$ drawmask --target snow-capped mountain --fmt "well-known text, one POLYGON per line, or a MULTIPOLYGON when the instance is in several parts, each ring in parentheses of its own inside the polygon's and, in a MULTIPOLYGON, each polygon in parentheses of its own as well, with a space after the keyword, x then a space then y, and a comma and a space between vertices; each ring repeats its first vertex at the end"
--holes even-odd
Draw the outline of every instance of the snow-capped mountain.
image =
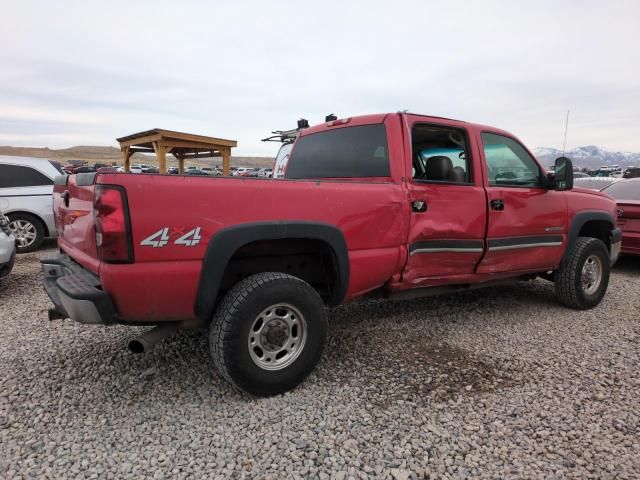
MULTIPOLYGON (((606 165, 634 166, 636 165, 640 166, 640 153, 611 151, 597 146, 589 145, 574 148, 565 152, 565 155, 573 161, 574 166, 591 168, 606 165)), ((533 152, 540 162, 548 166, 553 164, 556 158, 562 156, 562 151, 558 149, 546 147, 535 148, 533 152)))

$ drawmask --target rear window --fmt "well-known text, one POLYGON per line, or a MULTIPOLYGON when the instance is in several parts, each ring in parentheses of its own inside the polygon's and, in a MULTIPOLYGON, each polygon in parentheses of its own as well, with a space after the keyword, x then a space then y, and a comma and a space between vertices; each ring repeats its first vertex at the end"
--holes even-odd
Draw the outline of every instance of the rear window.
POLYGON ((30 167, 14 165, 0 165, 0 188, 7 188, 24 187, 50 185, 53 185, 53 180, 40 172, 30 167))
POLYGON ((335 129, 300 137, 295 144, 285 171, 285 178, 294 179, 327 178, 382 177, 390 177, 387 141, 385 128, 383 124, 368 125, 335 129))
POLYGON ((605 193, 617 200, 625 200, 640 201, 640 182, 636 181, 621 181, 612 184, 602 190, 605 193))

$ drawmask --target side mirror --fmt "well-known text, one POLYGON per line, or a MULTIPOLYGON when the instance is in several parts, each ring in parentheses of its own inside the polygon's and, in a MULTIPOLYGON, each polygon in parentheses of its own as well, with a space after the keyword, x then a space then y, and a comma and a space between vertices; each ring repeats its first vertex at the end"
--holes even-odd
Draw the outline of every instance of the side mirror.
POLYGON ((572 161, 566 157, 560 157, 555 160, 555 171, 553 188, 557 191, 569 190, 573 188, 573 168, 572 161))

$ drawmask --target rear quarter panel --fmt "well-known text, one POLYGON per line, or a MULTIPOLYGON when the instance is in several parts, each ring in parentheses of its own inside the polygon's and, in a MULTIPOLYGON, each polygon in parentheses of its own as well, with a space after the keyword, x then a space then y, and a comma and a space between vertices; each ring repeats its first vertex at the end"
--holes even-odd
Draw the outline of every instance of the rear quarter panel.
POLYGON ((118 312, 123 312, 124 320, 164 320, 181 319, 192 316, 203 259, 209 240, 220 230, 230 226, 246 223, 276 221, 316 221, 336 226, 343 232, 349 251, 351 274, 347 298, 381 286, 400 266, 408 212, 408 204, 404 190, 400 184, 393 182, 320 181, 193 177, 154 175, 137 176, 124 174, 100 174, 98 183, 123 185, 127 192, 132 228, 135 265, 101 264, 100 275, 104 289, 113 295, 118 312), (169 241, 162 247, 144 246, 140 242, 164 228, 168 228, 169 241), (189 231, 200 227, 201 241, 195 246, 176 245, 175 240, 189 231))

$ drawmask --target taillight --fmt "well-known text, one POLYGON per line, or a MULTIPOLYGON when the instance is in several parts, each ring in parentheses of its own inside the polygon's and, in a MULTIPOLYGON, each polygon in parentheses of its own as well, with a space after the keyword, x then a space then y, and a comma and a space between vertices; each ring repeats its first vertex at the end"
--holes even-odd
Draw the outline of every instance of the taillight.
POLYGON ((96 242, 99 258, 108 263, 133 263, 133 253, 131 231, 125 188, 111 185, 96 185, 94 199, 94 218, 96 233, 96 242))

